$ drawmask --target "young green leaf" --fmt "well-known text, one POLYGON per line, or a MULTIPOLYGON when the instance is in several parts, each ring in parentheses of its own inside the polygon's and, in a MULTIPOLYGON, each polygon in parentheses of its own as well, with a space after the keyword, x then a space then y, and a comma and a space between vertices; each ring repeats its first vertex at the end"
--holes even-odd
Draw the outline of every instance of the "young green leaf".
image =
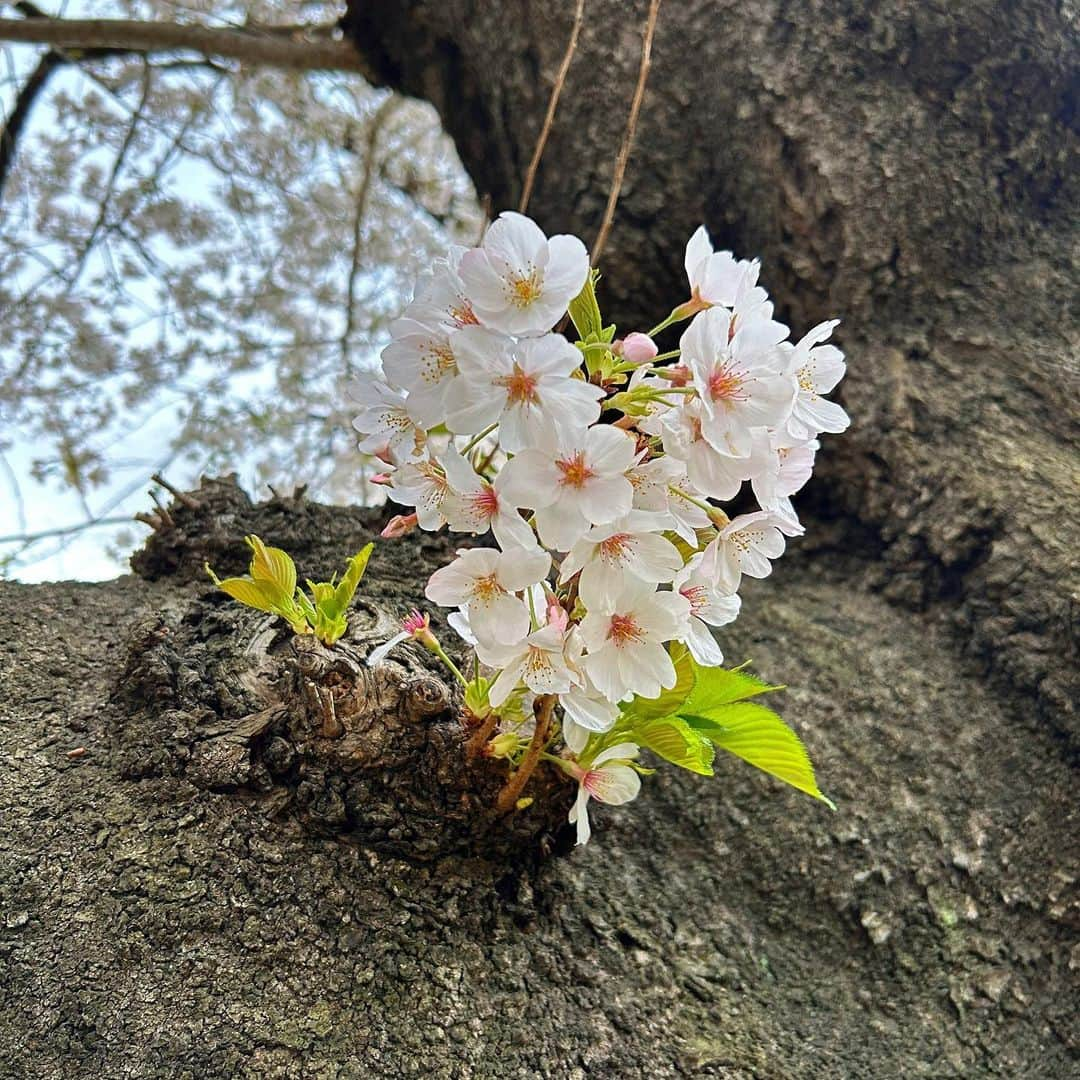
POLYGON ((245 605, 264 612, 273 612, 275 605, 275 597, 269 594, 262 583, 245 578, 230 578, 222 580, 217 579, 211 572, 213 579, 218 587, 232 598, 245 605))
POLYGON ((257 535, 245 536, 245 541, 253 552, 249 573, 254 581, 271 585, 280 597, 292 601, 296 588, 296 569, 292 558, 283 550, 266 546, 257 535))
POLYGON ((631 738, 671 763, 701 775, 713 775, 712 764, 715 752, 710 740, 690 726, 685 720, 677 716, 668 716, 648 720, 631 728, 631 738))
POLYGON ((581 341, 602 340, 604 328, 595 292, 595 284, 600 274, 595 270, 591 270, 581 291, 569 304, 568 311, 581 341))
POLYGON ((705 714, 715 708, 781 689, 784 687, 771 685, 740 669, 733 670, 711 667, 703 667, 694 662, 693 666, 696 677, 694 687, 680 711, 684 715, 688 713, 705 714))
POLYGON ((364 574, 374 548, 374 543, 368 543, 364 548, 349 560, 347 571, 335 590, 334 599, 336 614, 341 615, 346 612, 360 582, 364 574))
POLYGON ((773 711, 757 703, 743 701, 710 709, 708 716, 683 713, 682 717, 690 726, 717 746, 821 801, 835 811, 835 806, 818 788, 812 764, 800 738, 773 711))

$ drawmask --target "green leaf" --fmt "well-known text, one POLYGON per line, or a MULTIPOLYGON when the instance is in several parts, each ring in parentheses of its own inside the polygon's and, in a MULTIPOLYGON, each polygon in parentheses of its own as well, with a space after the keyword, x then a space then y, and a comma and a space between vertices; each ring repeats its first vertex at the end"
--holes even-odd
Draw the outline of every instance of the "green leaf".
POLYGON ((692 728, 715 744, 765 772, 822 801, 835 811, 835 806, 818 788, 812 764, 802 743, 794 731, 784 723, 778 715, 763 705, 746 701, 713 708, 707 716, 683 713, 682 717, 692 728))
POLYGON ((274 586, 269 587, 264 583, 238 577, 221 580, 216 582, 219 588, 234 599, 245 605, 264 612, 275 612, 278 597, 274 594, 274 586))
POLYGON ((622 707, 623 716, 644 719, 669 716, 678 713, 694 688, 696 679, 695 665, 685 645, 676 642, 669 645, 668 650, 675 668, 677 679, 674 687, 661 693, 660 697, 649 699, 637 696, 628 704, 622 707))
POLYGON ((648 720, 631 728, 631 738, 673 764, 701 775, 713 775, 712 763, 715 753, 709 738, 694 730, 683 718, 675 715, 648 720))
POLYGON ((343 614, 348 608, 359 584, 364 574, 374 548, 374 543, 369 543, 358 553, 349 560, 347 571, 341 581, 336 587, 334 595, 335 614, 343 614))
POLYGON ((331 583, 323 582, 315 583, 309 579, 305 582, 317 607, 322 608, 326 601, 332 597, 334 592, 334 587, 331 583))
POLYGON ((568 305, 568 311, 581 341, 601 340, 604 328, 595 292, 595 283, 599 276, 597 270, 591 270, 581 291, 568 305))
POLYGON ((250 535, 244 538, 253 552, 249 572, 253 580, 273 586, 284 600, 291 601, 296 589, 296 569, 292 558, 282 549, 267 547, 258 536, 250 535))
POLYGON ((692 691, 679 711, 684 715, 691 713, 706 714, 718 707, 785 688, 768 684, 743 670, 700 666, 695 661, 693 665, 696 678, 692 691))

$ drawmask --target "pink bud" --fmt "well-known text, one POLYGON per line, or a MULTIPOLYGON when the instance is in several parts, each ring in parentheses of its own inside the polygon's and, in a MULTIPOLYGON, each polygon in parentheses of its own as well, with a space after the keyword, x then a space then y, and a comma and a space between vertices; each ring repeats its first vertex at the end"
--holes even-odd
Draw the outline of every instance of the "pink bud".
POLYGON ((557 628, 561 634, 566 631, 569 621, 569 615, 557 600, 553 598, 549 598, 547 606, 547 618, 548 624, 557 628))
POLYGON ((622 342, 621 354, 624 360, 633 364, 643 364, 651 362, 658 354, 658 348, 654 341, 646 333, 632 332, 622 342))
POLYGON ((419 610, 415 609, 402 621, 403 628, 414 639, 430 651, 439 652, 438 640, 430 629, 430 617, 427 613, 422 614, 419 610))
POLYGON ((371 484, 383 486, 391 486, 392 482, 392 476, 388 473, 377 473, 370 477, 369 481, 371 484))
POLYGON ((380 534, 382 539, 401 538, 417 526, 417 513, 395 516, 389 521, 380 534))

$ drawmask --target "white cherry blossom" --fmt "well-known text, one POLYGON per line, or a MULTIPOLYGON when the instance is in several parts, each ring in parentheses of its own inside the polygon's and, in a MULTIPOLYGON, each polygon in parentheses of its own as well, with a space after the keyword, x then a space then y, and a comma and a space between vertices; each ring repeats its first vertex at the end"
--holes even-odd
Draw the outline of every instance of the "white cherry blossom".
POLYGON ((390 325, 391 342, 381 353, 383 370, 390 381, 408 391, 405 406, 407 414, 424 429, 430 429, 445 422, 447 389, 457 376, 457 365, 448 329, 442 324, 423 322, 410 318, 400 318, 390 325))
POLYGON ((696 554, 675 578, 672 588, 688 600, 690 607, 689 627, 681 640, 688 647, 694 660, 702 666, 720 666, 723 662, 723 655, 708 626, 722 626, 734 621, 740 611, 741 601, 737 595, 722 592, 717 587, 716 550, 696 554))
POLYGON ((695 232, 687 243, 684 258, 684 264, 691 291, 691 303, 697 311, 715 305, 730 307, 734 304, 739 286, 747 264, 736 259, 731 251, 715 252, 706 230, 702 224, 695 232))
POLYGON ((571 301, 582 289, 589 271, 588 255, 583 243, 574 236, 558 235, 549 239, 531 219, 515 212, 503 212, 487 231, 481 247, 465 252, 460 264, 460 276, 474 311, 484 325, 512 335, 529 336, 547 332, 559 321, 571 301))
POLYGON ((696 531, 710 525, 708 514, 696 503, 704 501, 704 495, 690 484, 685 463, 674 456, 664 455, 634 466, 626 474, 634 489, 634 508, 648 511, 667 512, 673 522, 673 530, 690 545, 697 546, 696 531))
POLYGON ((625 474, 636 458, 636 440, 630 435, 609 425, 596 425, 560 450, 526 449, 505 465, 503 495, 516 506, 535 510, 537 528, 543 544, 553 550, 568 551, 590 526, 614 520, 632 509, 633 489, 625 474))
POLYGON ((784 357, 777 347, 774 328, 780 324, 750 321, 729 338, 730 314, 723 309, 711 309, 697 316, 681 340, 682 359, 692 373, 692 382, 703 406, 700 416, 702 434, 718 452, 735 457, 748 457, 751 451, 753 427, 781 427, 790 415, 797 389, 794 373, 784 372, 784 357))
POLYGON ((619 701, 635 694, 651 699, 676 684, 676 672, 663 643, 684 636, 690 609, 689 600, 677 593, 656 591, 654 585, 626 576, 617 591, 592 607, 582 621, 580 631, 588 653, 582 662, 586 672, 598 690, 612 701, 619 701))
POLYGON ((707 496, 728 501, 737 495, 743 482, 751 476, 752 463, 749 455, 741 456, 719 451, 705 433, 707 415, 702 401, 694 400, 679 409, 671 410, 662 418, 661 431, 664 449, 670 456, 683 462, 689 485, 707 496))
POLYGON ((430 531, 435 531, 442 527, 446 520, 441 508, 451 490, 444 471, 438 463, 430 458, 425 457, 403 463, 390 476, 394 500, 401 504, 415 507, 418 523, 421 528, 430 531))
POLYGON ((583 686, 574 686, 566 693, 559 695, 559 702, 563 710, 562 738, 569 749, 578 754, 585 748, 590 734, 607 732, 612 728, 619 714, 619 708, 596 689, 587 678, 583 686))
POLYGON ((571 668, 566 655, 566 634, 558 625, 548 624, 534 631, 525 638, 508 643, 477 640, 476 652, 481 661, 500 672, 489 689, 489 701, 495 709, 505 702, 521 683, 537 694, 566 694, 572 686, 580 682, 580 676, 571 668))
POLYGON ((605 597, 615 593, 627 574, 653 584, 670 581, 683 565, 683 559, 676 547, 660 533, 674 525, 668 514, 632 510, 612 522, 592 527, 573 545, 562 564, 558 582, 565 583, 580 571, 579 594, 586 605, 591 608, 602 604, 605 597))
POLYGON ((637 757, 640 749, 637 744, 628 742, 618 744, 600 753, 587 769, 568 763, 579 784, 578 795, 568 817, 570 824, 577 824, 577 845, 587 844, 591 836, 591 828, 588 815, 588 802, 591 797, 610 805, 619 805, 633 800, 639 793, 641 784, 640 776, 627 762, 637 757))
POLYGON ((472 435, 498 422, 501 448, 512 453, 531 446, 558 445, 561 440, 573 438, 598 418, 603 390, 571 375, 581 365, 581 353, 561 335, 549 334, 516 342, 500 333, 477 327, 456 332, 452 342, 460 376, 450 385, 446 398, 446 424, 452 432, 472 435))
POLYGON ((793 346, 787 359, 786 371, 796 379, 797 395, 786 428, 787 437, 794 442, 801 442, 821 433, 843 433, 851 422, 843 407, 821 396, 834 389, 846 371, 843 353, 833 345, 820 344, 828 339, 840 320, 830 320, 815 327, 793 346))
POLYGON ((425 434, 414 422, 406 407, 406 392, 391 386, 382 379, 369 378, 355 380, 348 389, 349 396, 360 408, 360 413, 353 418, 353 427, 362 437, 357 445, 360 451, 377 454, 387 452, 393 457, 408 456, 418 453, 424 442, 425 434))
POLYGON ((461 261, 467 249, 456 244, 450 250, 446 259, 436 259, 431 273, 419 283, 414 300, 406 307, 405 316, 424 324, 440 324, 451 330, 480 324, 459 274, 461 261))
POLYGON ((452 448, 442 454, 439 459, 444 468, 450 489, 441 506, 451 530, 481 535, 490 530, 503 550, 515 548, 531 548, 537 545, 536 537, 531 527, 503 495, 504 475, 502 469, 491 482, 479 476, 463 456, 452 448))
POLYGON ((717 587, 729 593, 737 592, 742 574, 757 578, 767 577, 773 569, 770 560, 778 558, 785 550, 785 539, 772 514, 767 511, 761 510, 738 516, 728 523, 706 549, 715 566, 717 587))
POLYGON ((538 548, 498 552, 491 549, 459 549, 456 560, 432 573, 424 595, 433 602, 446 607, 460 606, 468 610, 470 628, 479 640, 519 640, 529 634, 530 614, 525 604, 513 594, 537 583, 545 577, 550 567, 550 555, 538 548))

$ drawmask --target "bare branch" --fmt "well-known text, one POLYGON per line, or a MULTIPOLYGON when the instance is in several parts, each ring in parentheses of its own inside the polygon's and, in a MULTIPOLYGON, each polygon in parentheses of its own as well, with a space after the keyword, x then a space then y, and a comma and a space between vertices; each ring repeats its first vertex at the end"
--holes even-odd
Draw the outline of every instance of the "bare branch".
POLYGON ((361 267, 362 254, 361 250, 363 222, 366 216, 370 193, 377 166, 376 157, 379 137, 385 124, 398 104, 397 96, 391 95, 381 104, 370 122, 366 143, 364 169, 358 194, 354 220, 352 256, 347 288, 346 307, 346 323, 340 342, 342 365, 347 375, 352 375, 352 367, 349 358, 350 339, 355 328, 356 285, 361 267))
POLYGON ((642 51, 639 73, 621 148, 616 161, 611 189, 603 220, 590 255, 590 263, 595 266, 601 254, 611 227, 634 137, 638 116, 643 99, 651 62, 651 48, 661 0, 651 0, 643 34, 642 51))
POLYGON ((15 158, 18 140, 35 103, 46 87, 53 72, 66 62, 62 56, 51 50, 43 55, 17 96, 13 109, 0 135, 0 197, 15 158))
POLYGON ((0 536, 0 544, 19 543, 28 546, 41 540, 56 537, 68 537, 92 528, 122 525, 129 523, 131 519, 128 515, 94 518, 66 526, 53 528, 34 533, 18 533, 4 536, 0 536))
POLYGON ((350 41, 331 39, 327 27, 309 26, 234 29, 134 20, 86 20, 42 18, 34 17, 20 20, 0 19, 0 40, 46 45, 73 53, 68 59, 80 59, 78 53, 83 50, 104 49, 141 54, 186 51, 195 52, 207 59, 218 58, 299 71, 328 70, 357 72, 372 81, 377 81, 373 71, 350 41))
POLYGON ((529 203, 539 165, 553 124, 558 103, 578 41, 584 13, 585 0, 578 0, 571 32, 568 42, 552 91, 544 121, 526 175, 518 209, 524 215, 529 203))

